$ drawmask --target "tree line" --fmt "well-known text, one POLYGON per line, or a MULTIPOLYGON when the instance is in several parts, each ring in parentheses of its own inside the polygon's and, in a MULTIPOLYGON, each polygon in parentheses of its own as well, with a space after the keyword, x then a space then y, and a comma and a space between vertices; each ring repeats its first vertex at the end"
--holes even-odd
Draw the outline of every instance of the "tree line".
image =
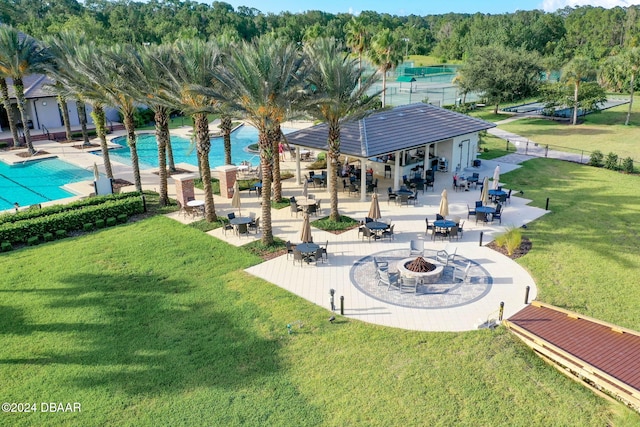
MULTIPOLYGON (((169 43, 179 39, 197 38, 205 40, 222 37, 232 40, 249 40, 269 32, 291 43, 300 43, 322 37, 345 41, 347 37, 347 25, 354 17, 349 14, 333 14, 315 10, 298 13, 265 14, 254 8, 242 7, 234 8, 226 2, 215 1, 210 5, 188 0, 151 0, 145 3, 126 0, 87 0, 81 3, 76 0, 60 0, 49 2, 38 0, 0 0, 0 21, 17 28, 37 38, 63 31, 82 33, 97 44, 127 43, 135 45, 169 43)), ((586 56, 598 61, 624 47, 640 45, 640 6, 618 7, 607 9, 597 6, 565 7, 551 13, 538 10, 499 14, 458 14, 398 16, 364 10, 357 18, 371 35, 388 28, 396 39, 403 40, 405 53, 435 56, 442 61, 464 60, 479 47, 496 44, 509 48, 535 52, 542 57, 554 57, 564 63, 575 56, 586 56)))

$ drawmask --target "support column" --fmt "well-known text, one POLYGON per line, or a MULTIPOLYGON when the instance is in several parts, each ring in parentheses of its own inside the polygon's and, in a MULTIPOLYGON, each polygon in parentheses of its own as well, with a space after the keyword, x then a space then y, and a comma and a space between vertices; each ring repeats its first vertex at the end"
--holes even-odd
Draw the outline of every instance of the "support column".
POLYGON ((300 155, 300 148, 299 146, 295 146, 296 158, 296 177, 298 185, 302 185, 302 176, 301 172, 300 155))
POLYGON ((394 191, 398 191, 400 188, 400 181, 401 177, 400 162, 401 151, 397 151, 395 154, 395 158, 394 173, 393 185, 394 191))
POLYGON ((215 169, 218 174, 219 179, 220 191, 221 197, 229 199, 233 197, 233 190, 237 177, 237 167, 230 165, 226 165, 224 166, 220 166, 215 169))
POLYGON ((195 198, 194 185, 194 181, 197 175, 191 174, 177 174, 172 176, 172 178, 174 181, 176 192, 176 199, 182 206, 186 206, 187 202, 195 198))
POLYGON ((360 188, 360 192, 361 194, 360 201, 366 201, 366 170, 367 166, 365 157, 360 160, 361 164, 361 169, 360 188))

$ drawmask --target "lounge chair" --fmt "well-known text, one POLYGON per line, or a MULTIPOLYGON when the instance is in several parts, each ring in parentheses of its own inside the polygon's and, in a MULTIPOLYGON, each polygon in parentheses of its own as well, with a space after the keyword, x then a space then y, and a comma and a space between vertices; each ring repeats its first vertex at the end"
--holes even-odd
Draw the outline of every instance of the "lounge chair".
POLYGON ((424 241, 420 240, 411 240, 410 243, 410 256, 415 255, 423 256, 424 254, 424 241))

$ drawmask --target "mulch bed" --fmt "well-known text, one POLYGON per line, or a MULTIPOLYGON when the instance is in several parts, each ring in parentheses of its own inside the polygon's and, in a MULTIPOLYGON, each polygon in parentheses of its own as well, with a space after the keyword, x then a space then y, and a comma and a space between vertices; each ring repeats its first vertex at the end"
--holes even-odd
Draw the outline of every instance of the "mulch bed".
MULTIPOLYGON (((177 167, 175 171, 170 171, 168 168, 167 171, 168 176, 176 175, 180 174, 191 173, 197 173, 189 170, 178 168, 177 167)), ((153 172, 155 175, 159 175, 159 171, 155 172, 153 172)))
POLYGON ((486 245, 488 247, 514 260, 523 256, 527 254, 531 250, 532 246, 532 242, 527 238, 523 236, 522 242, 519 248, 515 250, 513 254, 509 256, 505 248, 501 246, 499 246, 493 241, 486 245))
POLYGON ((123 187, 132 185, 134 184, 130 182, 122 179, 114 179, 113 182, 113 186, 114 192, 118 192, 116 191, 123 187))
POLYGON ((45 151, 37 151, 34 155, 30 154, 28 151, 26 152, 17 153, 16 156, 23 158, 30 158, 39 156, 44 155, 48 155, 49 153, 45 151))
POLYGON ((100 144, 91 143, 89 144, 82 144, 74 145, 71 147, 78 149, 96 148, 100 148, 100 144))

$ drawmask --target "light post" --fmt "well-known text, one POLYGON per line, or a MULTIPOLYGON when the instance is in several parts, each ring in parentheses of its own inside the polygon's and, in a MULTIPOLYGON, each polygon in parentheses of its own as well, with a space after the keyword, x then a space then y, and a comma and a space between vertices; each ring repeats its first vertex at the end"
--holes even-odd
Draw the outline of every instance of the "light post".
POLYGON ((408 38, 402 38, 402 40, 406 43, 405 48, 405 61, 408 56, 408 46, 410 39, 408 38))

